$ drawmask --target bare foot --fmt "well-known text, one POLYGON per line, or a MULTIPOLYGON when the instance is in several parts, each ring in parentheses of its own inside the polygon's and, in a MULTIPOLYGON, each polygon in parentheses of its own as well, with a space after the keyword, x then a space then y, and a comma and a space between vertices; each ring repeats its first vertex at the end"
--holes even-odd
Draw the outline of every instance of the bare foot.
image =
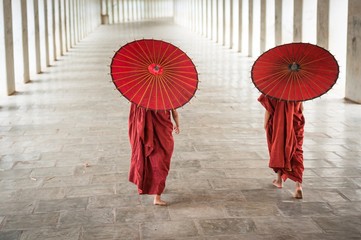
POLYGON ((154 200, 154 205, 165 206, 167 205, 167 202, 160 200, 154 200))
POLYGON ((299 199, 303 199, 303 193, 302 188, 298 187, 297 186, 295 193, 294 194, 294 198, 299 199))
POLYGON ((282 188, 283 186, 282 180, 280 181, 279 181, 276 179, 273 180, 273 185, 277 187, 278 188, 282 188))
POLYGON ((155 195, 154 200, 154 205, 164 206, 168 205, 167 204, 165 201, 161 200, 160 195, 155 195))

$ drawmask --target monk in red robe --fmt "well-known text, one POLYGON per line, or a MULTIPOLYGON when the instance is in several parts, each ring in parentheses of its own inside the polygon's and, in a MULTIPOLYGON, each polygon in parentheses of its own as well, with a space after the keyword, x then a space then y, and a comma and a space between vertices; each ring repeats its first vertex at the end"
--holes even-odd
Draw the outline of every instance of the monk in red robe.
POLYGON ((154 205, 166 205, 165 201, 161 200, 161 195, 164 191, 166 179, 170 168, 170 162, 172 155, 174 146, 174 142, 172 134, 173 129, 178 135, 179 131, 179 122, 177 110, 168 111, 160 110, 159 111, 147 110, 132 103, 130 108, 129 123, 129 135, 132 152, 129 176, 129 181, 137 185, 139 194, 150 194, 154 195, 154 205), (171 115, 175 123, 174 127, 171 119, 171 115))
POLYGON ((283 183, 288 178, 296 182, 296 189, 294 197, 301 199, 302 197, 302 181, 304 168, 303 163, 303 152, 302 147, 304 135, 304 128, 305 120, 303 114, 303 104, 300 102, 290 102, 273 99, 262 94, 257 100, 263 105, 266 110, 265 112, 264 127, 266 131, 268 147, 270 156, 269 167, 273 169, 277 174, 277 179, 273 180, 273 185, 282 189, 283 183))

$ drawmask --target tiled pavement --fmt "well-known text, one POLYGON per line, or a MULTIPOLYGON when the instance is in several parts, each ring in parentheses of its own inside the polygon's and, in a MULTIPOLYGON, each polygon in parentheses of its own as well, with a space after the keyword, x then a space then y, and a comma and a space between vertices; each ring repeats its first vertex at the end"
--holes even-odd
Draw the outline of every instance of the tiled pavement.
POLYGON ((267 239, 310 239, 361 239, 361 105, 345 102, 342 98, 342 83, 338 83, 326 96, 309 102, 305 103, 306 130, 304 147, 305 153, 304 200, 292 199, 293 183, 288 180, 284 189, 274 189, 271 184, 273 173, 267 166, 267 152, 265 136, 262 127, 263 109, 256 100, 259 94, 250 81, 250 68, 252 60, 178 26, 163 22, 146 22, 121 25, 101 26, 42 74, 34 76, 32 82, 22 87, 16 95, 0 99, 0 240, 61 239, 71 240, 110 239, 267 239), (138 196, 135 186, 127 182, 130 149, 127 134, 128 102, 115 90, 108 74, 110 58, 119 47, 125 43, 142 37, 164 39, 180 47, 192 57, 200 73, 200 88, 192 102, 179 110, 181 119, 181 134, 175 137, 176 145, 164 198, 170 203, 168 207, 153 207, 151 196, 138 196))

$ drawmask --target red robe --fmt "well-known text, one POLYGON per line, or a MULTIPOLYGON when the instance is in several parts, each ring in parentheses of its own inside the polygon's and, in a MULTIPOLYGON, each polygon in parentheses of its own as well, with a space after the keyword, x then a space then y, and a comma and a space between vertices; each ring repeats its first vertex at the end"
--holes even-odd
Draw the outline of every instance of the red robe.
POLYGON ((171 121, 170 111, 157 111, 147 110, 141 107, 137 107, 135 104, 131 104, 129 119, 129 137, 132 151, 129 177, 129 181, 137 185, 139 194, 156 194, 160 195, 163 191, 165 187, 165 183, 169 170, 171 157, 173 152, 174 144, 172 133, 173 129, 173 125, 171 121))
POLYGON ((284 181, 288 178, 296 182, 302 183, 302 178, 304 169, 303 162, 303 152, 302 147, 304 135, 304 128, 305 120, 302 112, 301 103, 299 102, 287 102, 269 98, 262 94, 258 99, 258 100, 270 114, 270 117, 266 126, 266 130, 267 140, 270 158, 269 167, 274 169, 274 172, 281 171, 281 175, 284 181))

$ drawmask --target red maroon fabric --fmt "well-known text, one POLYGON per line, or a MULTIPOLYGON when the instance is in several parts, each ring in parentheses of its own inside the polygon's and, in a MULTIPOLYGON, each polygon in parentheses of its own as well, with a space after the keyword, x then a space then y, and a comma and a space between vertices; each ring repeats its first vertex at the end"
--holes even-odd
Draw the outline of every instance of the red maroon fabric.
POLYGON ((281 174, 284 181, 288 178, 294 181, 302 183, 302 178, 304 169, 303 162, 303 152, 302 147, 304 135, 304 128, 305 120, 302 111, 300 102, 287 102, 269 98, 262 94, 258 99, 258 100, 270 114, 269 120, 266 126, 266 130, 267 140, 270 158, 269 167, 274 169, 275 173, 280 170, 282 174, 281 174))
POLYGON ((139 194, 156 194, 160 195, 163 191, 170 166, 170 162, 174 146, 174 142, 172 134, 173 126, 171 119, 170 111, 159 111, 147 110, 134 104, 131 104, 129 119, 129 135, 132 152, 129 176, 129 181, 137 185, 139 194))

